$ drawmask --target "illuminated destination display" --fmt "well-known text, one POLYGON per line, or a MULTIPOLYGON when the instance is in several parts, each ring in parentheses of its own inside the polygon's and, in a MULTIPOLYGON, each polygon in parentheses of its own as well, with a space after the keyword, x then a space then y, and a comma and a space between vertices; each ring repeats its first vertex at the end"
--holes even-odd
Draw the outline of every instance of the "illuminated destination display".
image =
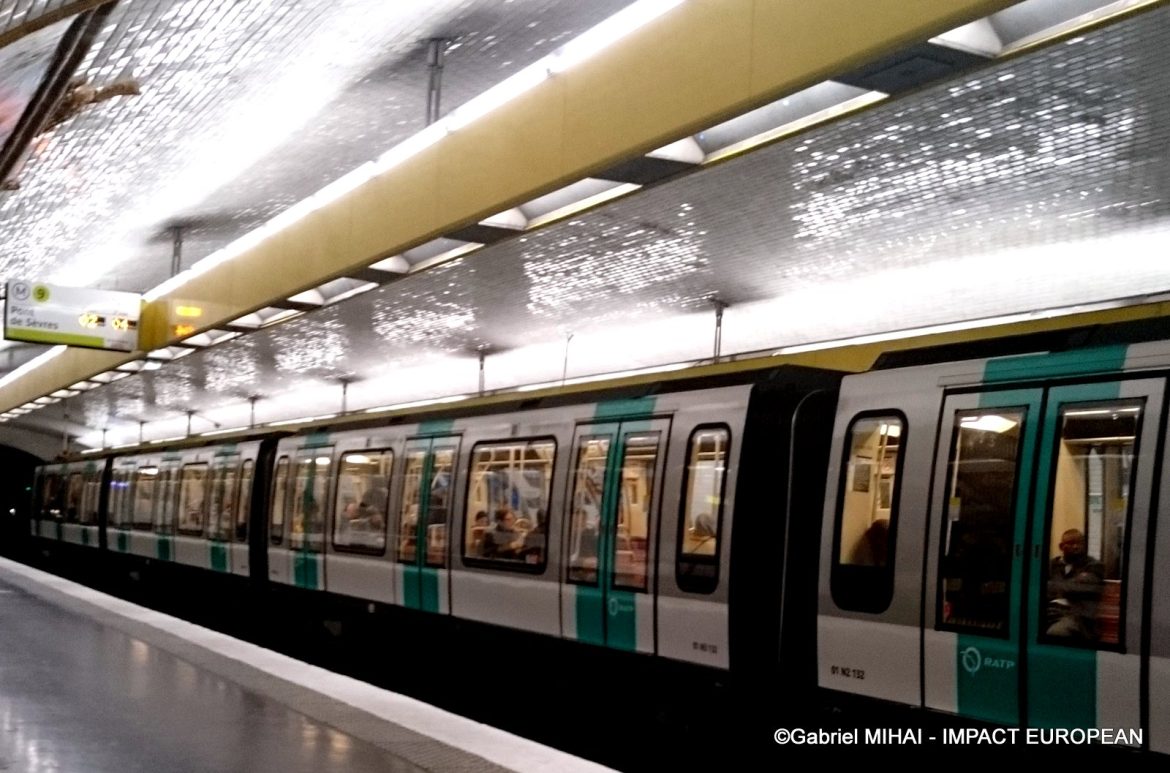
POLYGON ((11 340, 123 351, 137 350, 141 296, 134 293, 67 287, 23 280, 12 280, 7 283, 4 325, 4 338, 11 340))

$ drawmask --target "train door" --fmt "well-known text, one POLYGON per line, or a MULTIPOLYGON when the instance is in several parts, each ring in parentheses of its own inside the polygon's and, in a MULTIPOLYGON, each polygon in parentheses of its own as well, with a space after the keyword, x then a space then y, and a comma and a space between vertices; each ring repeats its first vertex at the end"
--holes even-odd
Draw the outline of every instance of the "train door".
POLYGON ((164 561, 174 561, 174 552, 175 515, 177 508, 179 493, 179 464, 177 459, 166 459, 159 466, 159 474, 157 486, 158 494, 155 500, 154 521, 155 557, 164 561))
POLYGON ((1142 595, 1156 431, 1141 431, 1161 414, 1162 384, 1160 380, 1132 380, 948 396, 936 469, 933 534, 939 535, 939 551, 930 551, 928 576, 935 578, 933 599, 928 596, 924 648, 927 706, 981 719, 1033 727, 1139 727, 1141 723, 1142 595))
POLYGON ((323 590, 325 586, 325 573, 324 550, 327 515, 330 503, 329 492, 333 462, 333 447, 306 447, 297 451, 292 461, 289 485, 289 500, 285 507, 287 515, 289 577, 293 586, 314 590, 323 590))
POLYGON ((289 494, 292 463, 290 456, 286 453, 281 453, 276 461, 273 473, 269 515, 267 561, 269 578, 276 582, 288 584, 292 583, 291 560, 286 544, 286 527, 291 498, 289 494))
POLYGON ((455 469, 461 439, 457 436, 410 439, 407 443, 404 455, 403 493, 399 513, 396 556, 400 571, 396 587, 401 589, 400 603, 408 608, 445 613, 449 611, 449 539, 455 469))
POLYGON ((208 510, 206 532, 208 543, 208 564, 212 570, 226 573, 234 571, 232 538, 236 507, 239 499, 239 487, 238 482, 240 460, 239 456, 218 456, 214 462, 211 474, 211 498, 208 510))
POLYGON ((231 508, 224 511, 223 517, 233 519, 230 528, 230 541, 228 564, 232 573, 244 576, 251 576, 251 555, 248 537, 249 525, 251 518, 252 494, 256 463, 254 459, 244 459, 241 463, 235 485, 236 494, 231 508))
POLYGON ((572 638, 617 649, 646 652, 654 652, 654 576, 658 522, 656 517, 670 425, 668 418, 579 425, 575 431, 572 475, 569 482, 566 575, 562 591, 562 630, 572 638))

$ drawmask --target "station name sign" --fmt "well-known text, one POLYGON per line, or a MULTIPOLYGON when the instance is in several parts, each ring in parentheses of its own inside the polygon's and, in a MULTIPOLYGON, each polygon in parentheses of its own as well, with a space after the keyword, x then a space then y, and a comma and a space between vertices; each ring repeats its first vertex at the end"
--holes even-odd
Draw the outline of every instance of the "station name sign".
POLYGON ((24 280, 12 280, 7 283, 4 323, 4 339, 47 344, 54 344, 129 352, 138 349, 138 330, 142 300, 140 294, 61 286, 24 280))

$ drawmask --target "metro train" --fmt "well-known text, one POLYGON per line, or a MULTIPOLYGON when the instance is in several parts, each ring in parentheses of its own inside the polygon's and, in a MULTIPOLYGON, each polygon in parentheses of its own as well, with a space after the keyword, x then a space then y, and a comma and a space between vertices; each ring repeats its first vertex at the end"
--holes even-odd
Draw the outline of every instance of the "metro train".
POLYGON ((1170 512, 1165 453, 1170 336, 1164 320, 1070 328, 886 353, 862 373, 769 360, 769 367, 712 367, 706 372, 532 394, 499 395, 402 412, 129 449, 45 465, 37 471, 31 532, 38 546, 69 561, 90 560, 110 570, 148 571, 159 584, 179 568, 194 585, 208 577, 272 589, 291 599, 288 616, 348 603, 355 613, 399 615, 390 629, 403 638, 418 621, 502 633, 548 648, 565 672, 596 652, 631 664, 635 681, 653 663, 766 695, 776 704, 905 709, 913 715, 1004 726, 1139 729, 1141 748, 1170 754, 1170 529, 1158 527, 1158 512, 1170 512))

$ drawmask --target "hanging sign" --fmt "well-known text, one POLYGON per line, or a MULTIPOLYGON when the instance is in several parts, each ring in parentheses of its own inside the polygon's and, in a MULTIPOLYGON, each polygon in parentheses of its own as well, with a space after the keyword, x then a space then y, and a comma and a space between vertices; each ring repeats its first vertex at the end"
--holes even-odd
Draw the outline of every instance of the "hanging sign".
POLYGON ((4 339, 129 352, 138 349, 138 328, 142 300, 139 294, 132 293, 68 287, 24 280, 12 280, 7 283, 4 323, 4 339))

